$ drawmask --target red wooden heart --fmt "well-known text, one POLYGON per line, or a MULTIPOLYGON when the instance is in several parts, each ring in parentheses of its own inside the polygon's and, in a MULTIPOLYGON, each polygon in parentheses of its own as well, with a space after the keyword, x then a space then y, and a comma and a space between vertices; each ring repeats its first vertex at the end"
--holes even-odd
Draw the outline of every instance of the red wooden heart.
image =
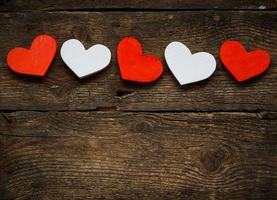
POLYGON ((236 41, 227 41, 222 44, 222 45, 220 49, 220 57, 224 65, 235 78, 237 81, 241 82, 249 79, 258 75, 262 73, 269 67, 270 61, 270 55, 265 51, 260 50, 256 50, 251 52, 247 52, 241 43, 240 43, 236 41))
POLYGON ((8 53, 7 60, 8 66, 14 71, 18 73, 29 75, 40 76, 44 76, 48 69, 55 55, 57 47, 57 44, 55 39, 47 35, 38 35, 33 41, 30 49, 21 48, 17 48, 13 49, 8 53))
POLYGON ((154 81, 160 77, 163 71, 163 67, 160 61, 155 57, 151 55, 143 55, 141 44, 135 38, 127 37, 120 41, 117 50, 118 61, 122 79, 130 81, 141 82, 150 82, 154 81))

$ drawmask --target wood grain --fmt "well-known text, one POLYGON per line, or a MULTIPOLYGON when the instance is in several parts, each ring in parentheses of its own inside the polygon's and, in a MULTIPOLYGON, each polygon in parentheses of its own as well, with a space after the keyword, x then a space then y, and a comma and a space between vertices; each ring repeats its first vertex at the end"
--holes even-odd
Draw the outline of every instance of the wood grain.
POLYGON ((54 0, 56 1, 43 0, 39 1, 35 0, 21 1, 23 0, 1 0, 0 6, 0 10, 9 10, 7 11, 16 10, 18 11, 23 10, 79 10, 112 9, 168 9, 209 9, 258 9, 262 10, 271 9, 276 9, 277 5, 276 1, 272 0, 262 0, 264 1, 256 0, 208 0, 197 1, 193 0, 169 0, 171 1, 163 0, 119 0, 78 0, 71 1, 65 0, 54 0))
POLYGON ((277 36, 277 4, 275 0, 214 0, 206 1, 184 0, 116 0, 76 0, 72 1, 58 0, 53 1, 49 0, 0 0, 0 181, 0 200, 59 199, 169 199, 216 200, 275 199, 277 195, 277 89, 277 36), (111 49, 113 58, 110 66, 99 74, 80 80, 66 67, 58 53, 48 74, 42 79, 14 74, 6 65, 6 55, 9 50, 18 46, 28 47, 35 36, 44 33, 55 36, 60 47, 65 40, 75 38, 81 40, 87 48, 96 43, 103 43, 111 49), (215 55, 218 65, 215 75, 206 81, 182 87, 177 82, 167 68, 163 56, 165 46, 175 40, 185 43, 194 52, 207 51, 215 55), (138 84, 122 81, 117 67, 116 48, 118 43, 124 36, 133 36, 141 41, 145 53, 156 55, 164 64, 164 74, 158 82, 151 84, 138 84), (266 73, 257 78, 239 85, 221 64, 218 57, 219 46, 227 39, 240 40, 248 50, 265 49, 271 54, 271 67, 266 73))
POLYGON ((1 174, 0 185, 1 199, 170 199, 270 199, 277 195, 276 180, 277 176, 276 131, 277 117, 276 113, 169 113, 76 112, 14 112, 2 113, 0 120, 0 170, 1 174))
POLYGON ((0 20, 1 31, 0 36, 0 110, 114 110, 137 111, 258 111, 277 111, 277 70, 276 66, 277 60, 277 52, 276 48, 277 40, 277 13, 273 11, 258 12, 254 11, 200 11, 196 12, 189 11, 185 12, 52 12, 42 12, 0 13, 0 20), (46 77, 42 79, 32 78, 15 74, 6 65, 6 55, 9 50, 17 46, 23 46, 27 47, 35 36, 44 33, 50 34, 56 37, 60 46, 64 41, 73 37, 79 39, 88 47, 96 43, 103 43, 111 49, 113 58, 112 63, 107 69, 99 74, 79 81, 63 63, 58 52, 52 67, 46 77), (216 56, 218 64, 216 72, 212 78, 203 82, 186 86, 180 87, 165 65, 163 54, 166 45, 175 40, 183 42, 194 52, 207 51, 216 56), (154 54, 163 61, 165 72, 161 79, 157 83, 140 85, 122 81, 119 74, 116 60, 116 47, 119 41, 126 36, 132 36, 137 38, 141 41, 146 53, 154 54), (223 41, 228 39, 235 39, 241 41, 248 50, 265 49, 271 54, 271 66, 267 73, 255 79, 239 85, 221 64, 218 58, 218 50, 223 41))

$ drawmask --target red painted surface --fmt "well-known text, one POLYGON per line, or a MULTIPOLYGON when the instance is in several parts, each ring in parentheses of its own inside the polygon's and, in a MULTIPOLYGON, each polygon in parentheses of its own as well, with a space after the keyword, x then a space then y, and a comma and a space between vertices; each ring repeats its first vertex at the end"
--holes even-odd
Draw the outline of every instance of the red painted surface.
POLYGON ((33 41, 30 49, 21 48, 17 48, 13 49, 8 53, 7 60, 8 66, 14 71, 21 74, 31 75, 38 76, 44 76, 46 73, 56 53, 57 48, 57 44, 55 39, 50 36, 46 35, 38 35, 33 41))
POLYGON ((143 55, 141 44, 135 38, 127 37, 120 41, 117 49, 117 53, 119 66, 121 74, 123 80, 138 82, 143 82, 145 83, 154 81, 158 79, 161 75, 163 71, 163 66, 159 59, 151 55, 143 55))
POLYGON ((270 55, 266 51, 260 50, 256 50, 251 52, 247 52, 242 44, 236 41, 227 41, 222 44, 222 45, 220 49, 220 57, 224 65, 235 78, 237 81, 241 82, 257 76, 267 70, 270 64, 270 55))

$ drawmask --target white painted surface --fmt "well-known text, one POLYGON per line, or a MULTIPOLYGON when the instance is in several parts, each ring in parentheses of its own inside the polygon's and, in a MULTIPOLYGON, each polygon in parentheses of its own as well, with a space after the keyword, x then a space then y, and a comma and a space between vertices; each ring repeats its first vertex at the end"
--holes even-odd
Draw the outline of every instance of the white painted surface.
POLYGON ((179 83, 183 85, 196 82, 201 81, 210 77, 214 72, 216 68, 216 61, 213 55, 205 52, 201 52, 193 54, 192 55, 190 51, 183 43, 179 42, 171 42, 167 47, 165 51, 165 58, 168 65, 171 71, 179 83))
POLYGON ((82 43, 78 40, 74 39, 70 39, 63 43, 61 50, 61 56, 66 65, 80 78, 83 78, 96 73, 102 70, 108 66, 111 60, 111 53, 109 49, 105 46, 101 44, 97 44, 93 46, 86 50, 82 43))

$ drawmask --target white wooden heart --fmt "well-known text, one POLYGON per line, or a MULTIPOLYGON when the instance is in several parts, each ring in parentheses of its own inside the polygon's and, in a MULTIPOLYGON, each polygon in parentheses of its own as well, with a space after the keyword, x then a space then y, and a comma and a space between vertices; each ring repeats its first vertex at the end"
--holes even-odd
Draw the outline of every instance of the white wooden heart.
POLYGON ((62 58, 65 63, 79 78, 83 78, 96 73, 102 70, 108 66, 111 60, 111 53, 109 49, 105 46, 101 44, 97 44, 93 46, 86 50, 82 43, 78 40, 74 39, 70 39, 63 43, 60 53, 62 58))
POLYGON ((183 43, 179 42, 171 42, 167 47, 165 51, 165 58, 169 68, 179 83, 183 85, 200 81, 209 78, 214 72, 216 68, 216 61, 213 55, 205 52, 201 52, 193 54, 191 54, 190 50, 183 43))

